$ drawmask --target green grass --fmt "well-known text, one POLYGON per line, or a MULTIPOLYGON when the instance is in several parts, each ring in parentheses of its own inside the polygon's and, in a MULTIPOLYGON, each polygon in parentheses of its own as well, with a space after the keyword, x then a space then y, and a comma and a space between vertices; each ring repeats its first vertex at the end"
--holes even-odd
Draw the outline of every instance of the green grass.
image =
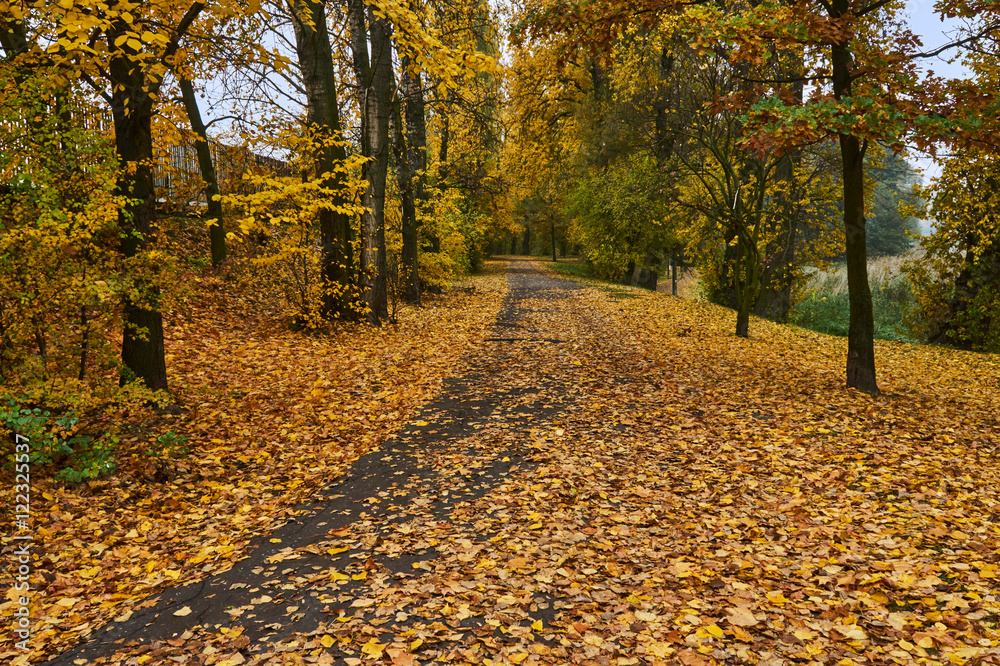
MULTIPOLYGON (((845 267, 839 267, 831 271, 815 274, 808 283, 806 296, 793 306, 790 316, 791 322, 804 328, 831 335, 847 336, 849 328, 849 306, 845 267)), ((874 260, 869 266, 869 280, 871 289, 874 315, 874 335, 878 339, 914 342, 905 324, 905 315, 913 305, 913 299, 906 275, 901 272, 901 259, 874 260)))
POLYGON ((595 277, 590 265, 582 261, 561 261, 557 263, 547 263, 555 272, 568 277, 584 279, 598 283, 597 287, 614 299, 629 299, 639 297, 635 292, 621 288, 620 283, 595 277))
POLYGON ((594 278, 591 266, 584 262, 558 261, 560 262, 547 264, 556 272, 570 277, 583 278, 594 278))

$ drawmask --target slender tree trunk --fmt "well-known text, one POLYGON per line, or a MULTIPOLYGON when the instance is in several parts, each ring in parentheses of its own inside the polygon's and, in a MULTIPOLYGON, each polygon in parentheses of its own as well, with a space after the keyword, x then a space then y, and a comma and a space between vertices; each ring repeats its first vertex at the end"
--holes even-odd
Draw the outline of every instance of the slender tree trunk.
POLYGON ((552 255, 553 263, 557 263, 557 256, 556 233, 556 227, 554 218, 550 220, 551 228, 552 255))
POLYGON ((864 152, 858 138, 850 135, 840 135, 840 142, 843 165, 844 200, 844 215, 846 238, 846 255, 850 317, 846 373, 847 385, 871 394, 878 394, 875 365, 873 308, 867 269, 866 233, 864 211, 864 152))
MULTIPOLYGON (((845 235, 850 316, 846 370, 846 385, 871 394, 878 394, 874 348, 874 325, 872 301, 867 269, 866 224, 864 213, 864 164, 865 148, 857 136, 841 134, 839 138, 842 159, 845 235)), ((843 43, 832 47, 832 74, 834 93, 838 99, 852 94, 851 81, 853 58, 847 44, 843 43)), ((831 14, 835 19, 843 15, 849 10, 849 0, 835 0, 831 14)))
POLYGON ((737 242, 738 262, 735 266, 734 275, 734 288, 737 299, 737 307, 736 336, 748 339, 749 323, 749 317, 751 306, 750 271, 750 249, 741 234, 737 242))
POLYGON ((660 81, 661 91, 654 105, 656 113, 655 120, 656 142, 656 155, 658 166, 663 167, 673 154, 675 135, 670 123, 671 97, 668 86, 675 62, 675 58, 667 46, 661 49, 660 62, 660 81))
POLYGON ((411 75, 408 69, 410 63, 408 56, 401 59, 401 74, 400 87, 404 103, 403 108, 406 127, 405 145, 412 192, 413 211, 410 234, 406 234, 405 219, 402 255, 403 264, 408 267, 404 297, 408 303, 420 304, 420 285, 418 265, 418 233, 419 221, 416 214, 416 205, 425 200, 424 177, 426 169, 426 142, 425 109, 421 79, 419 73, 411 75))
POLYGON ((88 318, 86 304, 80 305, 81 342, 80 359, 78 375, 78 380, 82 382, 85 378, 88 359, 90 331, 90 327, 88 318))
POLYGON ((363 247, 359 282, 363 300, 368 309, 367 319, 375 325, 388 316, 386 285, 386 271, 384 209, 389 146, 388 133, 392 70, 391 57, 390 26, 386 19, 377 18, 369 6, 366 26, 363 0, 348 0, 348 12, 354 65, 362 109, 362 155, 370 158, 363 167, 363 176, 368 184, 361 200, 366 209, 362 216, 363 247), (371 45, 371 60, 368 56, 369 41, 371 45))
MULTIPOLYGON (((342 140, 342 131, 331 47, 324 4, 318 0, 298 0, 292 4, 293 24, 298 59, 306 92, 308 124, 322 137, 342 140)), ((319 223, 321 236, 323 293, 322 311, 325 318, 353 316, 350 306, 350 272, 353 261, 350 243, 351 217, 345 213, 325 208, 319 210, 319 223)), ((332 193, 334 207, 347 204, 344 174, 335 170, 336 165, 346 160, 346 148, 341 145, 326 145, 315 152, 315 174, 330 174, 321 184, 332 193)))
MULTIPOLYGON (((437 189, 442 192, 446 189, 449 172, 449 148, 451 136, 450 125, 450 116, 448 109, 453 100, 454 94, 450 89, 443 104, 438 110, 441 120, 439 136, 440 136, 438 155, 437 189)), ((431 246, 433 252, 441 252, 441 240, 439 234, 431 234, 431 246)))
POLYGON ((207 135, 207 130, 201 116, 192 81, 178 76, 178 83, 182 93, 183 102, 192 130, 197 136, 196 151, 202 178, 206 182, 205 192, 207 203, 208 218, 214 220, 209 228, 212 266, 220 266, 227 257, 226 236, 222 219, 222 204, 216 198, 220 192, 215 168, 207 135))
POLYGON ((671 256, 672 287, 672 295, 677 297, 678 293, 677 268, 677 261, 676 250, 671 256))
MULTIPOLYGON (((130 201, 120 215, 121 251, 126 259, 131 259, 141 254, 149 246, 155 221, 155 192, 151 163, 153 156, 151 129, 152 101, 146 92, 147 84, 141 70, 131 59, 117 56, 110 64, 109 71, 112 86, 112 114, 117 154, 124 168, 118 182, 118 192, 130 201)), ((123 365, 152 390, 166 389, 167 383, 162 316, 160 312, 160 290, 145 276, 140 276, 134 281, 141 296, 137 299, 127 294, 124 299, 124 327, 122 347, 123 365)), ((108 37, 112 50, 115 39, 127 29, 124 23, 116 24, 117 29, 109 30, 108 37)), ((121 379, 122 386, 131 378, 123 373, 121 379)))
POLYGON ((390 120, 390 125, 393 142, 394 165, 401 203, 401 222, 402 250, 398 269, 403 273, 402 278, 404 285, 402 298, 409 303, 419 304, 419 289, 413 289, 411 294, 410 285, 417 280, 416 249, 416 216, 413 186, 413 177, 408 147, 404 137, 402 126, 401 100, 397 96, 392 105, 392 114, 390 120))

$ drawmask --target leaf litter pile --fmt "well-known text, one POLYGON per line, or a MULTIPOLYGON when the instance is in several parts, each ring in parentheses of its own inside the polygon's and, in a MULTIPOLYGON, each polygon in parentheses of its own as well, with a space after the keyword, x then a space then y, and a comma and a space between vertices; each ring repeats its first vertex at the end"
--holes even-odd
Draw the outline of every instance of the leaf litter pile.
MULTIPOLYGON (((96 660, 100 663, 416 664, 434 662, 505 664, 905 664, 1000 663, 1000 483, 1000 362, 996 357, 894 343, 877 343, 882 398, 873 398, 842 387, 846 341, 754 320, 749 341, 734 337, 731 311, 627 288, 581 285, 543 275, 541 266, 512 261, 505 317, 487 334, 469 322, 470 339, 442 344, 434 337, 382 357, 381 378, 433 340, 452 355, 475 344, 464 387, 463 429, 448 430, 457 412, 428 413, 411 425, 423 442, 419 473, 400 476, 394 488, 356 499, 371 508, 361 518, 294 549, 277 544, 255 601, 233 611, 229 624, 196 625, 182 635, 96 660), (292 628, 267 642, 248 639, 242 621, 261 612, 292 628), (323 607, 324 618, 296 631, 296 595, 323 607), (286 564, 308 560, 308 574, 286 564), (477 400, 493 401, 492 409, 476 410, 477 400)), ((246 530, 260 530, 317 485, 307 470, 325 455, 340 457, 323 472, 328 481, 358 454, 344 451, 361 436, 383 444, 390 431, 371 426, 384 411, 371 403, 365 427, 305 439, 312 416, 295 408, 305 398, 281 392, 267 379, 240 381, 289 404, 280 430, 246 440, 236 420, 212 420, 224 443, 215 455, 240 455, 286 486, 307 475, 310 480, 281 496, 256 476, 240 485, 219 475, 179 506, 131 507, 120 519, 181 522, 202 512, 201 543, 185 550, 139 528, 143 543, 114 547, 144 551, 104 563, 110 575, 136 581, 134 568, 177 572, 180 580, 225 565, 207 550, 244 542, 246 530), (222 453, 242 444, 246 453, 222 453)), ((92 585, 78 550, 46 566, 75 581, 72 594, 50 584, 44 603, 102 620, 92 585)), ((66 521, 44 538, 99 546, 108 540, 88 525, 96 513, 54 508, 66 521)), ((86 634, 54 616, 59 631, 45 651, 51 657, 86 634)), ((319 362, 310 340, 289 336, 287 346, 305 366, 319 362)), ((466 303, 495 313, 497 288, 483 287, 466 303)), ((280 371, 323 380, 297 364, 280 371)), ((345 350, 363 344, 357 337, 340 341, 345 350)), ((126 592, 103 603, 121 605, 126 592)))

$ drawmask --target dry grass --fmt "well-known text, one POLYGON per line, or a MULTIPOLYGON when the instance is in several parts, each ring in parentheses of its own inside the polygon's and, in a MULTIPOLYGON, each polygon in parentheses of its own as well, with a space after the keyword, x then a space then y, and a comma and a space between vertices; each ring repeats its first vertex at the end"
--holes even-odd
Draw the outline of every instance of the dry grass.
MULTIPOLYGON (((846 265, 839 264, 826 271, 807 268, 803 292, 809 293, 821 293, 828 296, 839 296, 848 294, 848 283, 846 265)), ((904 265, 916 256, 913 252, 907 255, 879 257, 868 261, 868 274, 870 286, 873 290, 886 287, 891 283, 904 276, 904 265)))

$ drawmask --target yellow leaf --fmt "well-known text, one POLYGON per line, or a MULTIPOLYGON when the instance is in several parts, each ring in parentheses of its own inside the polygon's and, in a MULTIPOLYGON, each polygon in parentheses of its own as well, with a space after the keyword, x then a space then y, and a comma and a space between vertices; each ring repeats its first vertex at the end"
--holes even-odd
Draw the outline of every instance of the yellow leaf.
POLYGON ((868 637, 864 630, 856 626, 837 630, 843 634, 846 639, 851 640, 866 640, 868 637))
POLYGON ((706 629, 708 633, 716 637, 721 638, 724 636, 724 631, 718 626, 713 624, 707 627, 706 629))
POLYGON ((747 643, 753 642, 752 636, 746 631, 742 628, 738 626, 732 626, 732 632, 735 638, 740 641, 747 643))
POLYGON ((185 606, 180 609, 174 612, 173 615, 179 617, 184 617, 192 613, 192 609, 188 606, 185 606))
POLYGON ((415 651, 423 644, 423 640, 418 638, 412 642, 410 647, 411 651, 415 651))
POLYGON ((531 628, 536 631, 542 631, 543 629, 543 621, 541 620, 536 620, 536 621, 532 623, 531 628))
POLYGON ((529 655, 526 653, 516 653, 509 656, 510 661, 516 664, 518 664, 525 660, 529 655))
POLYGON ((128 38, 126 41, 127 46, 132 49, 139 52, 142 48, 142 44, 139 40, 132 38, 128 38))
POLYGON ((429 425, 427 421, 425 421, 421 420, 414 423, 415 426, 421 427, 429 425))
POLYGON ((371 637, 368 642, 363 645, 361 649, 363 653, 375 658, 380 657, 386 645, 379 642, 377 638, 371 637))
POLYGON ((783 592, 779 590, 767 592, 767 598, 774 604, 779 606, 783 605, 789 601, 785 596, 784 598, 783 592))
POLYGON ((320 644, 325 648, 331 648, 335 643, 335 639, 328 635, 324 635, 320 640, 320 644))

